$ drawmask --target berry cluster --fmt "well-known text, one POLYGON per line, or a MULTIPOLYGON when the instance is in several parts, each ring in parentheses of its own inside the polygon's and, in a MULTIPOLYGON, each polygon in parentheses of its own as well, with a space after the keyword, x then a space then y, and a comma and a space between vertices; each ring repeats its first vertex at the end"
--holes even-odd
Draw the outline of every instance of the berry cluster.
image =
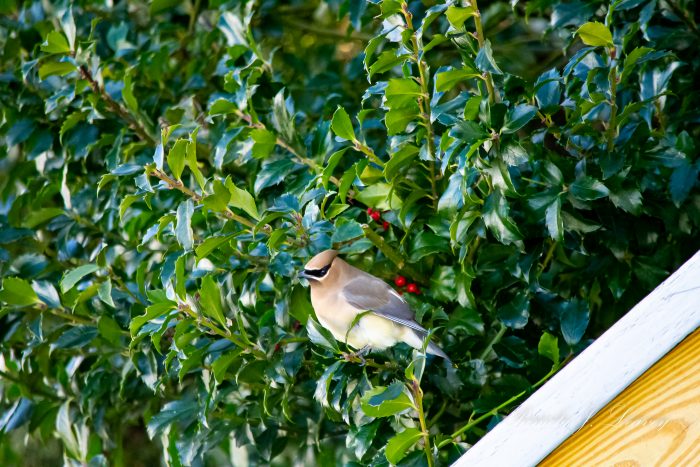
MULTIPOLYGON (((370 218, 375 221, 379 223, 381 220, 381 213, 379 210, 375 210, 370 207, 370 208, 367 209, 367 213, 370 218)), ((381 223, 382 227, 385 231, 388 230, 390 225, 388 221, 384 221, 381 223)))
POLYGON ((400 288, 406 287, 406 293, 420 294, 421 292, 417 284, 413 283, 407 283, 407 279, 405 277, 398 275, 394 280, 395 285, 400 288))

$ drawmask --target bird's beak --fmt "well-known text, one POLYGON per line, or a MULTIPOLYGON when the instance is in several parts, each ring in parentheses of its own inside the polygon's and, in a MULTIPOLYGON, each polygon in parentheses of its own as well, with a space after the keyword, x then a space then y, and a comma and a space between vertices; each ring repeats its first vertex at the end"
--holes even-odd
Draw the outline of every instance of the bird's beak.
POLYGON ((298 273, 298 277, 310 280, 316 281, 317 279, 317 278, 308 274, 303 270, 298 273))

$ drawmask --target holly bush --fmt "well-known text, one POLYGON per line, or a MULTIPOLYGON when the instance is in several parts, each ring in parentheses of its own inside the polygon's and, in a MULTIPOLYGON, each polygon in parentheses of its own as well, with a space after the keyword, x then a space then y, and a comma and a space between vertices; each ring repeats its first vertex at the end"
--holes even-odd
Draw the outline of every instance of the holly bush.
POLYGON ((61 457, 66 465, 370 464, 432 465, 450 463, 698 249, 700 220, 698 77, 700 61, 693 45, 700 37, 691 0, 661 0, 486 2, 370 0, 263 1, 229 0, 78 1, 70 2, 1 1, 0 170, 0 462, 4 464, 44 465, 61 457), (401 344, 362 360, 318 325, 298 271, 312 255, 334 247, 353 264, 399 286, 421 322, 452 358, 454 366, 401 344))

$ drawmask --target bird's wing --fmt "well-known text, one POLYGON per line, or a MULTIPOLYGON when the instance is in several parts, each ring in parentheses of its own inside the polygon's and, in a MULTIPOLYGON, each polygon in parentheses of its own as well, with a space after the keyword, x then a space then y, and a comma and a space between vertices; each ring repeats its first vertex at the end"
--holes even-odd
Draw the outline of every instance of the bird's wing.
POLYGON ((408 305, 400 295, 383 281, 368 274, 364 273, 350 281, 344 286, 341 293, 348 303, 359 310, 368 311, 423 333, 427 333, 426 329, 419 325, 415 320, 415 316, 408 305))

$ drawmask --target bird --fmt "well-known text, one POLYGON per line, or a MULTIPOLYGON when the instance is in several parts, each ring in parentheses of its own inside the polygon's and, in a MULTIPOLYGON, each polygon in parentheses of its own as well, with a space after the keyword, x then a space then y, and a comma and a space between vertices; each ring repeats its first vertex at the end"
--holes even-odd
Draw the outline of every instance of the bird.
MULTIPOLYGON (((308 280, 310 286, 311 302, 320 324, 331 332, 335 339, 359 350, 355 355, 361 355, 371 350, 384 350, 402 341, 415 349, 422 349, 424 340, 429 331, 416 322, 414 314, 405 300, 396 290, 380 279, 349 264, 338 256, 338 250, 325 250, 313 257, 298 275, 308 280)), ((426 351, 450 361, 449 357, 434 342, 429 342, 426 351)))

